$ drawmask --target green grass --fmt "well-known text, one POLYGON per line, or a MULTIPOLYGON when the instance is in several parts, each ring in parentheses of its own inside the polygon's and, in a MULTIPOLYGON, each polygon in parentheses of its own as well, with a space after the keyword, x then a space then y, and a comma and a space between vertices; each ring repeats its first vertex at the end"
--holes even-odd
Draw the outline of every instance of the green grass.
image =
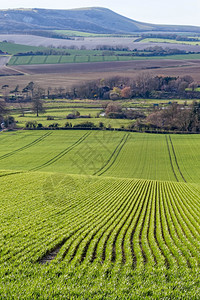
POLYGON ((60 60, 60 63, 73 63, 74 61, 74 56, 72 55, 68 56, 62 56, 60 60))
POLYGON ((53 109, 51 111, 49 110, 44 114, 43 114, 38 117, 37 118, 34 114, 26 113, 24 117, 23 117, 18 114, 14 113, 12 114, 15 118, 17 120, 17 124, 18 128, 26 127, 25 126, 26 122, 31 121, 35 121, 38 123, 42 123, 43 126, 47 127, 51 124, 55 122, 57 122, 58 123, 60 127, 64 127, 66 122, 70 122, 73 126, 82 122, 92 122, 96 125, 98 126, 99 122, 103 122, 107 128, 110 124, 112 128, 120 128, 121 126, 125 126, 125 127, 129 125, 134 122, 132 120, 116 119, 110 119, 103 117, 96 118, 96 114, 100 112, 101 110, 94 109, 93 113, 91 109, 87 110, 88 109, 77 109, 80 113, 86 115, 89 113, 91 114, 91 118, 67 119, 66 118, 67 114, 73 113, 73 109, 69 108, 71 109, 65 110, 67 109, 59 109, 59 111, 57 111, 53 109), (54 117, 54 120, 47 120, 47 116, 49 116, 49 115, 54 117))
POLYGON ((54 64, 55 62, 55 64, 59 63, 59 62, 62 57, 63 56, 57 55, 51 55, 47 56, 47 57, 45 61, 46 64, 54 64))
POLYGON ((0 132, 0 184, 1 188, 0 201, 1 210, 0 237, 0 274, 1 278, 0 298, 5 299, 177 299, 199 299, 200 295, 199 277, 200 253, 200 159, 199 155, 200 135, 168 135, 99 131, 72 130, 64 131, 24 131, 0 132))
MULTIPOLYGON (((123 119, 112 119, 106 118, 102 116, 96 117, 103 111, 103 106, 107 101, 90 100, 86 99, 69 101, 69 100, 64 99, 56 100, 49 101, 51 100, 45 100, 44 106, 46 111, 44 114, 40 114, 38 118, 34 113, 31 112, 32 109, 30 103, 25 104, 24 106, 25 113, 24 118, 21 114, 21 112, 17 104, 11 105, 9 106, 10 114, 14 117, 17 122, 17 128, 24 128, 27 121, 35 121, 42 124, 43 126, 47 127, 56 121, 60 127, 64 127, 66 122, 70 122, 73 125, 78 124, 82 122, 88 121, 93 123, 98 126, 99 122, 103 122, 106 127, 110 125, 114 128, 119 128, 122 126, 127 127, 132 124, 135 120, 123 119), (79 111, 81 115, 89 115, 92 117, 84 119, 80 118, 76 119, 68 120, 66 118, 68 114, 74 113, 74 111, 79 111), (47 116, 52 116, 55 120, 47 120, 47 116)), ((125 108, 136 108, 140 111, 151 111, 153 108, 153 104, 157 103, 161 106, 166 106, 169 102, 169 100, 149 99, 136 99, 132 100, 114 101, 125 108)), ((172 99, 180 104, 186 103, 191 105, 193 100, 188 100, 172 99)))
POLYGON ((17 44, 6 42, 0 42, 0 50, 4 51, 2 52, 7 52, 9 54, 14 55, 18 53, 23 53, 33 51, 38 51, 46 49, 45 47, 28 46, 26 45, 17 44))
MULTIPOLYGON (((200 184, 200 155, 198 151, 200 144, 200 135, 173 135, 169 136, 160 134, 156 135, 151 134, 115 132, 105 131, 91 131, 87 137, 68 154, 54 163, 44 167, 43 169, 49 172, 56 171, 64 173, 77 174, 81 174, 83 169, 85 175, 100 175, 105 177, 130 178, 136 178, 154 180, 186 182, 200 184), (76 160, 80 157, 79 168, 71 162, 76 160), (87 158, 87 169, 83 158, 84 154, 87 158), (95 155, 100 159, 94 164, 94 160, 95 155)), ((6 170, 24 170, 28 171, 41 165, 56 156, 67 148, 83 137, 86 131, 20 131, 15 133, 1 133, 0 139, 3 141, 0 146, 0 153, 1 169, 6 170), (7 152, 12 153, 4 158, 7 152), (15 153, 16 149, 23 149, 15 153), (34 143, 32 148, 32 139, 34 143), (8 152, 7 149, 13 149, 8 152)))
POLYGON ((187 54, 177 55, 155 56, 125 56, 109 55, 111 56, 94 55, 86 54, 82 53, 82 50, 79 50, 78 54, 73 54, 68 56, 62 55, 51 55, 45 56, 47 55, 37 56, 15 56, 10 59, 9 64, 10 65, 20 65, 43 64, 47 64, 70 63, 77 63, 96 62, 111 61, 109 62, 116 61, 126 61, 139 60, 172 59, 178 60, 195 59, 200 59, 200 54, 187 54))

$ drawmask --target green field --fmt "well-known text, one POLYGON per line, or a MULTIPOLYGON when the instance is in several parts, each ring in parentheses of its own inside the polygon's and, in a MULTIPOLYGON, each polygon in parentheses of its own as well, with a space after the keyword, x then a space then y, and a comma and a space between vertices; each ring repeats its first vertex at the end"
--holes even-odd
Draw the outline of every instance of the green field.
POLYGON ((200 135, 169 135, 119 132, 74 130, 42 131, 23 131, 0 132, 0 182, 1 188, 0 203, 1 207, 0 242, 0 299, 175 299, 199 299, 200 295, 199 277, 200 273, 200 209, 200 135))
POLYGON ((56 31, 56 33, 68 36, 74 37, 78 36, 76 37, 102 37, 113 36, 112 34, 108 35, 110 34, 100 34, 85 32, 80 31, 66 30, 54 30, 55 33, 56 31))
MULTIPOLYGON (((32 107, 29 102, 23 105, 24 116, 23 117, 22 112, 17 103, 11 104, 9 105, 10 113, 16 120, 16 125, 18 129, 25 128, 27 122, 35 121, 41 124, 45 127, 47 127, 53 123, 58 123, 60 127, 65 127, 66 122, 70 122, 73 126, 79 124, 83 122, 91 122, 98 126, 100 122, 104 123, 105 127, 120 128, 122 127, 126 128, 131 125, 135 122, 135 120, 127 119, 112 119, 100 115, 105 112, 104 106, 108 101, 84 99, 80 100, 54 99, 56 100, 43 100, 44 102, 45 113, 41 114, 37 117, 35 113, 32 111, 32 107), (77 110, 81 116, 89 116, 84 118, 69 119, 65 118, 70 114, 74 114, 77 110), (52 119, 48 119, 49 115, 52 119)), ((154 110, 154 104, 159 104, 160 107, 164 107, 168 105, 169 100, 151 99, 141 99, 136 99, 128 100, 122 100, 114 101, 115 105, 116 104, 122 105, 123 109, 132 108, 137 108, 138 111, 146 113, 148 110, 148 113, 154 110)), ((173 99, 173 102, 176 102, 180 104, 184 104, 186 100, 188 106, 192 104, 193 100, 173 99)))
POLYGON ((131 37, 136 38, 136 35, 132 34, 133 35, 119 34, 101 34, 86 32, 79 31, 67 30, 55 30, 53 31, 59 34, 65 35, 69 37, 71 36, 72 37, 131 37))
POLYGON ((190 59, 200 59, 200 54, 188 54, 178 55, 156 56, 130 56, 104 55, 100 55, 102 54, 96 55, 82 54, 82 50, 80 50, 79 54, 66 56, 64 55, 52 55, 22 56, 14 56, 10 59, 9 64, 10 65, 22 65, 43 64, 47 64, 70 63, 83 63, 92 62, 115 61, 124 61, 137 60, 168 59, 175 59, 179 60, 190 59))
POLYGON ((14 55, 18 53, 23 53, 33 51, 38 51, 43 50, 48 48, 42 47, 30 46, 18 44, 16 44, 8 42, 0 42, 0 50, 9 54, 14 55))
POLYGON ((195 45, 200 45, 200 41, 178 41, 175 39, 171 39, 155 38, 145 38, 139 42, 143 42, 148 43, 148 42, 161 43, 167 43, 180 44, 195 45))
MULTIPOLYGON (((92 50, 66 49, 58 48, 54 49, 50 48, 29 46, 17 44, 6 42, 0 42, 0 48, 3 52, 7 52, 9 55, 13 55, 9 61, 7 65, 21 65, 44 64, 52 64, 75 63, 100 62, 109 61, 125 61, 136 60, 169 59, 175 59, 179 60, 192 59, 200 59, 200 54, 189 54, 175 55, 153 56, 142 56, 142 54, 147 55, 147 52, 143 53, 141 51, 139 56, 132 56, 133 52, 129 51, 113 51, 112 50, 113 54, 106 54, 106 51, 98 50, 92 50), (20 53, 44 51, 44 55, 17 55, 20 53), (56 51, 56 55, 52 54, 48 55, 45 55, 45 51, 49 52, 56 51)), ((149 39, 144 39, 140 42, 153 42, 158 43, 160 42, 173 43, 200 44, 200 42, 185 42, 165 39, 153 38, 147 38, 149 39)))
POLYGON ((45 127, 47 127, 53 123, 58 123, 60 127, 65 127, 66 122, 70 122, 73 126, 80 123, 85 122, 92 122, 98 126, 99 122, 103 122, 106 127, 110 126, 114 128, 119 128, 122 126, 128 127, 127 126, 133 123, 133 120, 125 119, 111 119, 103 117, 97 117, 97 114, 101 113, 102 109, 102 104, 98 105, 92 104, 84 104, 68 103, 64 103, 68 101, 61 103, 58 100, 53 103, 45 103, 45 107, 46 111, 44 114, 40 114, 38 118, 31 110, 31 106, 26 108, 24 118, 21 114, 20 110, 18 108, 12 109, 11 107, 11 114, 17 122, 17 128, 24 128, 27 122, 34 121, 41 124, 45 127), (76 110, 82 115, 90 115, 90 118, 66 119, 66 116, 75 112, 76 110), (54 120, 47 120, 47 116, 51 116, 54 120))

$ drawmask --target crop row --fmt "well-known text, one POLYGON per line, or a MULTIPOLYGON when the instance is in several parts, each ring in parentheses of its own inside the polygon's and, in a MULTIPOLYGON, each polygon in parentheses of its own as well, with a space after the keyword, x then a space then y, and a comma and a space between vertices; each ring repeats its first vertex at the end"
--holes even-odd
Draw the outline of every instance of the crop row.
POLYGON ((11 135, 11 133, 3 133, 0 137, 0 158, 2 170, 24 171, 33 170, 43 170, 49 172, 62 172, 68 174, 73 174, 96 175, 106 177, 129 178, 197 183, 200 183, 200 155, 199 151, 200 141, 199 135, 152 135, 136 133, 131 133, 100 131, 72 131, 57 131, 44 133, 40 131, 34 131, 22 133, 18 132, 11 135))
POLYGON ((167 268, 174 266, 181 266, 192 268, 200 265, 200 213, 199 209, 200 195, 199 189, 185 183, 162 182, 145 180, 119 179, 96 177, 65 176, 62 181, 63 174, 46 175, 42 173, 25 173, 0 178, 0 184, 5 184, 2 190, 2 204, 0 233, 1 231, 0 246, 1 250, 0 263, 11 261, 15 263, 27 261, 47 263, 52 260, 51 264, 56 264, 61 261, 66 264, 77 265, 90 265, 94 263, 102 265, 111 265, 116 266, 125 265, 139 268, 143 266, 167 268), (15 187, 15 198, 10 203, 5 196, 15 187), (37 188, 31 195, 27 192, 37 184, 37 188))

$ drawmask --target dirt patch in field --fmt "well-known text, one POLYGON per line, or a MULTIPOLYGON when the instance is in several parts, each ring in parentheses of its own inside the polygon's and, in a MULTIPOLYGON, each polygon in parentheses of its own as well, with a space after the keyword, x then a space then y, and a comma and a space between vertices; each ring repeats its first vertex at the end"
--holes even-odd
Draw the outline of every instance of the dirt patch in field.
POLYGON ((5 76, 12 76, 23 75, 23 72, 20 72, 14 69, 5 67, 0 67, 0 77, 5 76))
POLYGON ((8 76, 23 75, 23 72, 18 71, 14 69, 11 67, 7 67, 6 65, 8 62, 10 58, 10 56, 6 56, 0 55, 0 76, 8 76))

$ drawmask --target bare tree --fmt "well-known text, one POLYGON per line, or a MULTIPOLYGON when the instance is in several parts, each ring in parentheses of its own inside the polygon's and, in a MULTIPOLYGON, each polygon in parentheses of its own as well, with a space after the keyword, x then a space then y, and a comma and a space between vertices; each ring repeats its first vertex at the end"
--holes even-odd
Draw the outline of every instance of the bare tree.
POLYGON ((5 101, 6 100, 8 99, 8 93, 9 95, 8 89, 9 85, 5 84, 7 85, 3 85, 2 88, 5 101))
POLYGON ((39 116, 39 113, 44 113, 45 111, 44 106, 43 108, 43 104, 42 97, 44 96, 45 90, 38 86, 36 87, 34 87, 32 101, 32 108, 35 113, 36 113, 37 117, 39 116))
MULTIPOLYGON (((6 106, 6 102, 4 100, 0 99, 0 125, 3 121, 4 123, 4 115, 6 115, 7 111, 6 106)), ((1 129, 1 124, 0 127, 1 129)))
POLYGON ((20 101, 18 101, 19 109, 21 113, 21 114, 24 118, 25 111, 24 102, 20 101))
POLYGON ((7 113, 6 104, 4 100, 0 99, 0 115, 3 115, 7 113))

